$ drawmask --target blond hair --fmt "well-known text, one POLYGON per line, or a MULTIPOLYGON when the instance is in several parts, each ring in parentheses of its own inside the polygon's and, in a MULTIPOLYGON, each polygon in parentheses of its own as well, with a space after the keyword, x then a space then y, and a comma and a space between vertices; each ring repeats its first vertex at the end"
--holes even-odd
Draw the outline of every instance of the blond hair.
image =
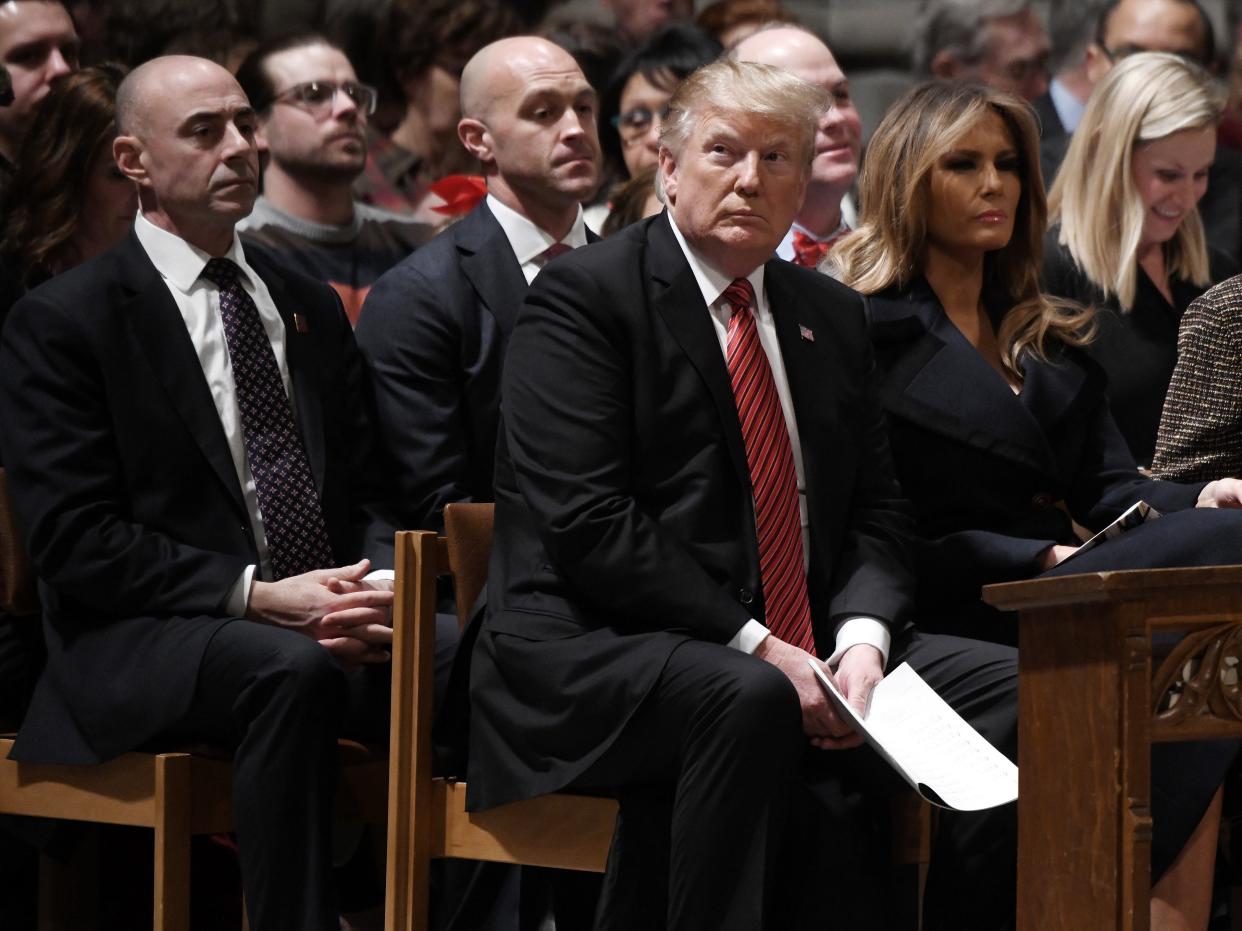
POLYGON ((1039 283, 1046 209, 1037 145, 1038 134, 1034 114, 1026 103, 1009 94, 982 85, 956 81, 930 81, 914 87, 891 107, 872 136, 859 184, 862 209, 858 229, 836 245, 828 259, 842 282, 865 294, 875 293, 893 286, 906 287, 919 273, 927 239, 930 176, 939 159, 990 113, 1000 117, 1011 135, 1018 157, 1021 192, 1009 244, 985 256, 985 287, 1001 289, 1011 304, 997 335, 1003 367, 1015 379, 1021 379, 1019 360, 1025 350, 1046 358, 1045 345, 1050 336, 1072 345, 1083 345, 1092 337, 1091 313, 1076 305, 1050 299, 1041 293, 1039 283))
POLYGON ((822 88, 804 81, 783 69, 761 63, 725 58, 699 68, 678 86, 669 102, 668 114, 661 124, 660 147, 669 149, 678 160, 693 129, 710 116, 740 112, 760 117, 794 131, 800 143, 799 166, 808 173, 815 149, 815 136, 819 120, 829 105, 829 94, 822 88))
MULTIPOLYGON (((1219 120, 1224 103, 1210 75, 1201 66, 1170 53, 1136 53, 1119 62, 1095 88, 1048 197, 1051 221, 1060 224, 1059 240, 1081 270, 1107 297, 1114 296, 1124 312, 1132 308, 1137 288, 1137 255, 1146 211, 1132 176, 1133 153, 1141 146, 1181 131, 1213 127, 1219 120)), ((1164 245, 1167 271, 1203 287, 1210 283, 1209 260, 1203 225, 1196 206, 1184 217, 1172 239, 1164 245)))

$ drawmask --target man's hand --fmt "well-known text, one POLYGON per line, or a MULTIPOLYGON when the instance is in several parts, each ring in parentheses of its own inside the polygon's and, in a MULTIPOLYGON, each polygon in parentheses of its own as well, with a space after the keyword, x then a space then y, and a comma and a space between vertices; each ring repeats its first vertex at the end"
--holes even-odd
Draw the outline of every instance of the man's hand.
POLYGON ((271 583, 255 581, 252 585, 247 612, 248 619, 296 630, 320 642, 347 665, 387 661, 392 640, 391 620, 392 582, 384 580, 363 581, 370 565, 368 559, 352 565, 333 569, 317 570, 271 583))
POLYGON ((1077 551, 1078 547, 1076 546, 1061 545, 1057 544, 1049 547, 1043 551, 1041 558, 1040 567, 1041 572, 1050 570, 1077 551))
POLYGON ((1235 478, 1225 478, 1211 481, 1202 489, 1195 507, 1206 508, 1235 508, 1242 507, 1242 481, 1235 478))
MULTIPOLYGON (((755 650, 755 656, 776 666, 791 680, 797 691, 802 712, 804 730, 814 745, 823 749, 852 747, 861 743, 861 737, 835 713, 815 675, 808 665, 808 660, 819 661, 806 652, 769 634, 755 650)), ((825 674, 831 676, 827 666, 820 663, 825 674)))

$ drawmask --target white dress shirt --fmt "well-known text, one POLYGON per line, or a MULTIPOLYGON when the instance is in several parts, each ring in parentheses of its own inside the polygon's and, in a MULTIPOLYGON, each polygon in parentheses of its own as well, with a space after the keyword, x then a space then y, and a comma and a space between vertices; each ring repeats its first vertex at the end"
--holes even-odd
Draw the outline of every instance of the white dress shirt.
MULTIPOLYGON (((557 241, 526 217, 501 202, 493 194, 488 194, 485 201, 504 232, 518 261, 528 286, 547 262, 544 252, 557 241)), ((569 232, 560 242, 572 248, 577 248, 587 243, 586 226, 581 206, 579 205, 576 218, 569 232)))
POLYGON ((792 261, 794 257, 793 239, 795 230, 800 231, 805 235, 815 240, 820 241, 834 237, 844 229, 851 230, 857 228, 857 212, 851 196, 848 192, 841 200, 841 221, 837 229, 825 237, 818 236, 795 222, 777 247, 776 252, 777 256, 788 261, 792 261))
MULTIPOLYGON (((764 287, 765 267, 761 265, 748 276, 756 297, 754 310, 759 340, 768 358, 791 444, 798 486, 804 568, 810 568, 809 521, 806 503, 804 471, 799 432, 775 326, 764 287)), ((717 270, 686 241, 669 212, 668 221, 698 283, 723 353, 727 359, 728 323, 734 311, 723 299, 724 292, 733 280, 717 270)), ((892 640, 887 626, 875 618, 858 616, 843 619, 836 627, 834 652, 826 661, 833 666, 850 647, 860 644, 872 645, 880 651, 885 665, 892 640)), ((750 619, 729 642, 729 646, 751 653, 768 634, 767 628, 755 619, 750 619)))
MULTIPOLYGON (((246 456, 241 418, 219 303, 219 288, 201 275, 211 256, 177 236, 152 224, 139 212, 134 229, 140 243, 166 285, 184 321, 213 400, 241 488, 259 560, 258 564, 247 566, 228 594, 223 608, 229 616, 244 617, 248 604, 250 589, 257 570, 260 579, 272 579, 271 561, 255 484, 246 456)), ((248 265, 236 231, 231 247, 224 256, 240 268, 240 284, 254 302, 273 350, 287 397, 296 417, 286 354, 286 332, 284 322, 260 276, 248 265)), ((392 578, 391 569, 371 573, 366 578, 392 578)))
POLYGON ((1075 131, 1083 116, 1086 104, 1078 99, 1059 79, 1053 78, 1049 86, 1049 95, 1057 115, 1063 126, 1065 133, 1071 134, 1075 131))

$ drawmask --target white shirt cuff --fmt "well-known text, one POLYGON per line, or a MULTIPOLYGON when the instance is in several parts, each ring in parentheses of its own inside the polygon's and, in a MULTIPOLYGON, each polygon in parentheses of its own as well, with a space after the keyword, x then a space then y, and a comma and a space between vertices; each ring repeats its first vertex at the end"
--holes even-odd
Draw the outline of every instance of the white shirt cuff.
POLYGON ((835 666, 849 648, 861 644, 873 645, 882 654, 882 666, 886 668, 891 644, 891 635, 887 626, 882 622, 874 618, 865 616, 854 616, 843 619, 837 626, 835 633, 835 652, 825 661, 830 667, 835 666))
POLYGON ((227 617, 245 618, 246 614, 251 587, 257 567, 256 565, 248 565, 234 584, 225 600, 224 607, 227 617))
POLYGON ((395 570, 391 569, 377 569, 370 572, 364 576, 364 580, 382 580, 395 581, 395 570))
POLYGON ((768 636, 769 631, 763 624, 754 619, 749 619, 728 643, 728 647, 739 650, 748 654, 753 654, 758 645, 768 636))

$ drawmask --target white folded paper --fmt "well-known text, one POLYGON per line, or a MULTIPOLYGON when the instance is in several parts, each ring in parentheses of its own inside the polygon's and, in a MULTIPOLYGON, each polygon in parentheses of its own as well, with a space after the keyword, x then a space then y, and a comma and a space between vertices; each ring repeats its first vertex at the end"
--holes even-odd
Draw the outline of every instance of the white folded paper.
POLYGON ((872 691, 864 719, 857 714, 814 660, 808 660, 834 707, 925 799, 942 807, 964 810, 982 810, 1015 801, 1018 794, 1018 769, 953 710, 906 662, 886 676, 872 691))

